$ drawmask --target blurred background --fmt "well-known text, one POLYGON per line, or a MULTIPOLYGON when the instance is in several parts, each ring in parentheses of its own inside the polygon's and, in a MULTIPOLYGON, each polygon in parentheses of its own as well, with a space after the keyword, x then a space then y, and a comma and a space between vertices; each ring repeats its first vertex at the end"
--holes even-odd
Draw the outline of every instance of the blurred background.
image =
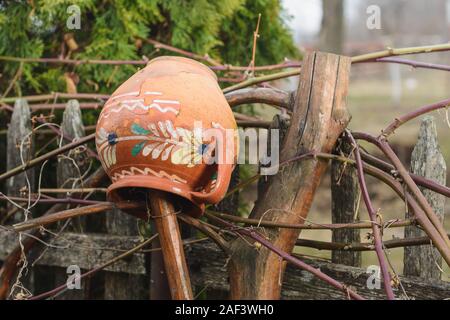
MULTIPOLYGON (((385 49, 389 47, 404 47, 436 44, 450 42, 450 0, 347 0, 343 1, 337 0, 281 0, 290 18, 287 23, 292 30, 295 43, 305 50, 322 50, 351 56, 385 49), (378 26, 371 18, 379 16, 378 26)), ((352 116, 350 126, 352 130, 369 132, 376 134, 396 117, 421 106, 445 99, 450 96, 450 73, 442 71, 422 70, 395 64, 368 63, 352 66, 349 98, 348 103, 352 116)), ((369 178, 369 187, 374 204, 380 209, 384 219, 402 218, 404 214, 404 206, 389 189, 369 178)), ((420 123, 419 119, 404 126, 390 139, 403 162, 409 164, 411 152, 416 141, 420 123)), ((330 207, 329 175, 322 182, 322 186, 314 201, 314 206, 309 216, 311 221, 330 222, 330 207)), ((450 125, 447 112, 433 112, 437 125, 440 147, 450 168, 450 125)), ((448 52, 407 56, 408 59, 450 65, 450 56, 448 52)), ((403 249, 393 249, 389 252, 397 272, 402 273, 403 249)), ((301 238, 317 239, 319 232, 323 240, 331 241, 331 233, 327 231, 307 231, 302 233, 301 238)), ((387 229, 384 239, 403 237, 403 228, 387 229)), ((376 264, 376 256, 371 253, 363 253, 363 265, 376 264)), ((328 252, 311 249, 301 252, 326 257, 330 256, 328 252)), ((449 200, 446 204, 446 229, 450 229, 449 200)), ((360 208, 360 219, 367 219, 367 213, 362 202, 360 208)), ((294 89, 297 84, 293 81, 282 85, 294 89)), ((449 272, 448 267, 442 279, 449 280, 449 272)))

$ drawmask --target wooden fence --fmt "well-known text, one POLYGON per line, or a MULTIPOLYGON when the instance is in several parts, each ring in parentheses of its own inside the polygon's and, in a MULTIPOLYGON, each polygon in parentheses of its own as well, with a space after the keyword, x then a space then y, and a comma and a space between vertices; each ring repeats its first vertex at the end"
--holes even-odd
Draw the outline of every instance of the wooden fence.
MULTIPOLYGON (((29 272, 23 278, 24 286, 36 293, 44 292, 66 282, 67 276, 67 267, 75 264, 83 270, 89 270, 133 247, 141 241, 142 226, 136 219, 117 210, 113 210, 105 214, 89 216, 55 226, 50 230, 56 235, 44 240, 49 242, 33 250, 28 262, 29 272)), ((66 290, 55 299, 147 299, 153 297, 162 297, 158 293, 149 291, 159 279, 151 279, 152 269, 163 270, 157 255, 146 252, 139 252, 108 267, 103 271, 83 281, 81 290, 66 290)), ((385 297, 382 286, 373 288, 367 285, 370 275, 362 266, 361 251, 356 250, 361 240, 360 229, 339 229, 332 232, 332 242, 341 244, 340 249, 333 250, 330 261, 300 257, 329 275, 355 289, 366 298, 381 299, 385 297)), ((396 296, 420 299, 442 299, 450 297, 450 283, 441 280, 442 261, 438 252, 429 245, 406 247, 404 255, 404 276, 399 277, 401 285, 397 290, 396 296)), ((83 187, 83 174, 90 166, 89 157, 94 155, 85 145, 58 157, 57 161, 44 164, 48 168, 31 169, 6 181, 2 192, 10 197, 24 195, 28 189, 35 193, 39 192, 38 184, 46 180, 53 181, 56 187, 74 189, 83 187)), ((193 239, 187 231, 186 252, 195 294, 200 297, 213 298, 226 298, 228 294, 227 256, 210 241, 193 239)), ((332 223, 348 223, 362 218, 358 216, 360 195, 356 174, 353 168, 334 161, 331 165, 332 223)), ((33 139, 40 139, 32 131, 31 112, 26 100, 16 100, 6 139, 6 170, 20 165, 40 150, 33 150, 33 139)), ((446 165, 438 147, 435 126, 432 117, 426 117, 422 122, 418 141, 412 154, 411 169, 415 173, 445 185, 446 165)), ((345 299, 342 293, 301 270, 288 267, 283 283, 282 299, 345 299)), ((70 100, 65 109, 60 128, 48 127, 41 123, 34 123, 34 127, 43 126, 42 130, 63 131, 65 139, 57 140, 61 145, 86 135, 78 100, 70 100)), ((0 260, 4 259, 18 244, 18 235, 0 229, 0 260)), ((0 216, 2 223, 10 223, 24 220, 24 213, 9 202, 0 216)), ((435 210, 443 220, 445 198, 425 189, 424 193, 435 210)), ((408 226, 405 231, 405 238, 415 238, 425 235, 415 226, 408 226)), ((351 147, 341 142, 336 151, 346 154, 351 153, 351 147)), ((319 242, 310 241, 309 246, 318 247, 319 242)), ((40 213, 34 208, 29 210, 29 214, 40 213)), ((308 245, 308 241, 304 241, 302 245, 308 245)), ((279 119, 273 123, 280 123, 279 119)))

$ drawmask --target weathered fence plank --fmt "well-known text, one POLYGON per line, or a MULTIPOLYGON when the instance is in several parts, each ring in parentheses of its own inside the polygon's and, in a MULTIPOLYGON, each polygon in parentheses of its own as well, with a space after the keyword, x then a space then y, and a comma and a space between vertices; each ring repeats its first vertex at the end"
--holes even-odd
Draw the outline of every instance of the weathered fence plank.
MULTIPOLYGON (((149 282, 146 274, 139 274, 120 272, 121 273, 105 272, 105 299, 113 300, 132 299, 149 299, 149 282)), ((138 234, 137 219, 134 217, 123 212, 118 209, 114 209, 111 211, 106 213, 106 228, 108 232, 108 235, 123 236, 137 236, 138 234)), ((141 269, 145 270, 145 256, 143 258, 141 269)))
MULTIPOLYGON (((186 249, 191 271, 193 283, 200 288, 206 288, 206 293, 209 290, 227 293, 230 288, 226 271, 226 256, 211 242, 194 244, 186 249)), ((347 299, 346 295, 341 291, 323 282, 307 272, 288 264, 283 281, 281 299, 293 299, 300 300, 304 299, 313 300, 347 299)), ((303 261, 319 269, 326 274, 356 290, 359 294, 368 299, 385 299, 385 294, 383 288, 377 289, 368 289, 367 280, 370 275, 365 268, 360 268, 336 264, 321 260, 316 260, 302 256, 303 261)), ((450 297, 450 283, 442 281, 428 281, 415 277, 399 277, 409 298, 416 299, 446 299, 450 297)), ((395 289, 397 297, 406 298, 400 289, 395 289)))
MULTIPOLYGON (((26 100, 18 99, 15 103, 8 130, 7 137, 7 171, 21 165, 31 159, 33 155, 33 137, 31 134, 31 115, 29 106, 26 100)), ((30 169, 7 180, 6 185, 6 194, 13 196, 27 195, 28 192, 34 192, 34 182, 35 180, 34 169, 30 169), (31 187, 31 191, 27 189, 31 187)), ((16 222, 23 220, 24 214, 21 210, 10 217, 12 222, 16 222)), ((8 213, 16 207, 8 203, 7 207, 8 213)))
MULTIPOLYGON (((442 185, 446 185, 446 164, 443 156, 439 148, 435 123, 433 116, 427 116, 422 120, 418 140, 412 153, 411 166, 411 171, 415 174, 432 180, 442 185)), ((438 250, 430 245, 425 245, 414 247, 406 247, 404 251, 404 276, 417 276, 426 279, 441 279, 442 258, 438 250)), ((422 192, 441 221, 443 221, 444 217, 445 196, 436 193, 427 189, 421 188, 422 192)), ((410 226, 405 228, 405 238, 419 237, 426 234, 415 226, 410 226)))
MULTIPOLYGON (((66 267, 70 265, 77 265, 82 269, 89 270, 109 260, 140 243, 140 237, 135 237, 121 236, 102 234, 85 234, 69 232, 63 232, 59 237, 52 239, 52 246, 47 247, 47 252, 37 261, 37 265, 43 265, 57 267, 66 267)), ((135 275, 143 275, 146 273, 145 262, 145 256, 141 253, 136 253, 128 259, 121 260, 105 269, 107 271, 127 273, 135 275)), ((3 243, 0 247, 0 260, 4 260, 7 254, 11 252, 17 245, 17 234, 5 231, 0 228, 0 243, 3 243)))
MULTIPOLYGON (((140 243, 140 237, 119 236, 100 234, 63 233, 60 237, 54 240, 53 245, 42 259, 36 263, 40 265, 65 266, 75 263, 84 269, 91 269, 120 254, 125 250, 132 248, 140 243), (63 247, 59 249, 54 247, 63 247)), ((214 297, 220 296, 227 297, 230 289, 226 265, 229 258, 210 240, 186 245, 185 250, 193 284, 198 292, 204 289, 206 293, 212 292, 214 297)), ((286 270, 281 293, 282 299, 346 299, 345 295, 340 291, 317 279, 309 273, 294 267, 288 266, 286 270)), ((384 289, 368 289, 366 284, 369 276, 366 269, 335 264, 322 260, 316 260, 302 256, 301 259, 332 277, 350 286, 367 299, 385 299, 384 289)), ((450 283, 438 280, 426 280, 416 277, 407 277, 399 276, 409 298, 417 299, 449 299, 450 283)), ((136 275, 145 275, 147 271, 144 267, 145 253, 136 253, 128 259, 121 260, 105 269, 112 272, 129 273, 136 275)), ((0 260, 4 258, 16 246, 17 240, 16 235, 0 230, 0 260)), ((401 290, 397 288, 399 297, 403 297, 401 290)))
MULTIPOLYGON (((58 156, 57 165, 57 186, 60 188, 78 188, 83 187, 84 183, 82 178, 86 169, 88 168, 87 155, 86 151, 82 153, 83 145, 58 156)), ((77 100, 69 100, 64 111, 60 129, 62 134, 74 141, 79 139, 85 136, 85 131, 82 119, 81 109, 77 100)), ((86 279, 82 284, 81 290, 68 290, 63 294, 57 299, 68 300, 78 299, 76 300, 86 299, 89 295, 89 285, 90 279, 86 279)), ((56 231, 66 227, 79 232, 84 232, 86 224, 86 217, 78 217, 69 221, 57 224, 56 231)), ((64 268, 55 268, 48 270, 53 271, 55 286, 67 281, 67 266, 64 268)), ((62 145, 69 143, 66 139, 62 139, 62 145)), ((46 275, 40 274, 41 278, 46 275)), ((65 197, 66 193, 60 196, 65 197)), ((69 204, 66 208, 70 208, 69 204)))
MULTIPOLYGON (((331 170, 331 184, 332 206, 332 223, 350 223, 358 221, 358 212, 361 192, 358 181, 356 170, 353 166, 349 165, 340 161, 332 161, 331 170)), ((332 262, 345 265, 359 267, 361 266, 361 252, 340 251, 332 250, 332 262)), ((360 229, 337 229, 332 231, 332 242, 355 243, 361 242, 360 229)), ((352 150, 351 144, 342 139, 336 151, 345 155, 351 154, 352 150)))
MULTIPOLYGON (((270 178, 263 194, 259 196, 251 215, 251 218, 288 223, 302 223, 308 214, 316 189, 327 166, 327 162, 313 157, 302 159, 302 161, 290 161, 294 158, 313 151, 330 152, 349 120, 345 104, 348 86, 350 63, 350 58, 323 53, 314 52, 306 55, 304 59, 290 125, 281 149, 280 162, 289 161, 277 174, 270 178)), ((240 238, 231 245, 233 253, 229 263, 232 299, 278 299, 280 292, 280 281, 283 277, 285 264, 279 256, 265 248, 256 249, 240 238)), ((266 230, 266 236, 277 248, 291 253, 299 234, 299 230, 277 229, 266 230)))
MULTIPOLYGON (((31 132, 32 128, 30 107, 25 99, 16 100, 7 133, 7 153, 6 157, 7 161, 6 166, 7 171, 23 164, 33 158, 34 148, 34 140, 31 132)), ((27 198, 29 193, 35 191, 35 170, 33 168, 8 179, 5 184, 6 194, 12 196, 21 196, 27 198)), ((24 210, 18 208, 10 203, 6 204, 6 214, 1 220, 2 223, 16 223, 25 219, 25 215, 29 215, 28 209, 24 210)), ((32 292, 34 289, 34 278, 35 274, 32 270, 24 273, 20 280, 25 288, 32 292)), ((23 208, 27 208, 27 204, 22 204, 23 208)))

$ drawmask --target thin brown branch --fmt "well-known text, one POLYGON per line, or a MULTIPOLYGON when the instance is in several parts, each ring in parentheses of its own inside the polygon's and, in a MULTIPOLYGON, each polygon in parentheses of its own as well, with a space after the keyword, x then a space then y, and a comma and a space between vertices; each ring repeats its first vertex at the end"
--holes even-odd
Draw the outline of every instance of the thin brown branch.
MULTIPOLYGON (((403 185, 381 170, 372 167, 372 170, 378 171, 378 178, 384 182, 396 192, 408 205, 417 221, 422 227, 435 246, 439 251, 448 265, 450 266, 450 249, 438 228, 433 224, 423 208, 419 203, 416 195, 412 196, 409 193, 405 192, 403 185)), ((364 133, 353 132, 354 139, 360 139, 368 141, 378 146, 376 138, 364 133)), ((404 167, 403 166, 400 161, 400 167, 404 167)), ((444 229, 445 236, 447 236, 444 229)), ((440 229, 443 229, 441 225, 440 229)))
POLYGON ((40 188, 40 192, 43 193, 58 193, 82 193, 80 194, 87 193, 106 193, 107 189, 107 188, 58 188, 40 188))
POLYGON ((383 278, 383 282, 386 293, 389 300, 395 300, 395 295, 394 295, 391 283, 391 278, 388 269, 388 265, 385 258, 382 243, 382 231, 378 223, 378 215, 372 204, 367 187, 366 182, 364 177, 363 166, 358 145, 349 131, 347 131, 347 135, 349 138, 354 148, 354 155, 356 163, 356 168, 359 182, 363 199, 368 211, 370 219, 373 224, 372 228, 375 247, 375 250, 377 255, 383 278))
POLYGON ((300 69, 293 69, 295 70, 285 71, 281 72, 262 76, 258 77, 251 78, 242 82, 228 87, 222 90, 225 93, 231 92, 240 89, 264 82, 272 81, 298 75, 300 74, 300 69))
POLYGON ((145 65, 148 63, 148 59, 138 60, 112 60, 90 59, 71 59, 49 58, 28 58, 8 56, 0 56, 0 61, 18 62, 25 63, 38 63, 61 64, 79 65, 86 64, 114 65, 145 65))
MULTIPOLYGON (((97 267, 87 272, 80 275, 80 279, 84 278, 89 277, 122 259, 123 259, 135 253, 149 245, 152 241, 158 237, 158 234, 155 234, 140 244, 129 250, 125 252, 97 267)), ((37 300, 44 299, 51 296, 55 295, 60 292, 67 288, 67 284, 65 282, 64 284, 56 288, 44 293, 34 296, 30 297, 29 300, 37 300)))
MULTIPOLYGON (((320 241, 305 239, 299 239, 296 241, 296 245, 299 246, 312 248, 320 250, 328 250, 351 251, 373 251, 375 248, 373 243, 348 243, 332 242, 320 241)), ((431 241, 429 237, 425 236, 423 237, 410 238, 396 239, 388 240, 383 242, 383 248, 389 249, 412 246, 430 245, 431 241)))
POLYGON ((356 56, 352 57, 352 63, 356 63, 367 62, 377 59, 387 57, 405 55, 414 54, 435 52, 446 51, 450 51, 450 43, 443 44, 434 45, 426 46, 411 47, 399 48, 389 48, 385 50, 356 56))
POLYGON ((28 201, 41 203, 42 204, 72 204, 87 205, 96 204, 100 202, 98 201, 92 200, 88 200, 73 198, 68 197, 68 198, 42 198, 31 197, 30 199, 26 198, 7 196, 1 193, 0 194, 0 201, 13 201, 17 203, 28 203, 28 201))
MULTIPOLYGON (((66 141, 73 142, 74 140, 71 136, 64 132, 63 131, 52 124, 46 121, 44 117, 40 116, 42 117, 33 117, 31 121, 35 120, 40 123, 48 125, 51 131, 55 132, 56 134, 66 140, 66 141)), ((99 160, 99 157, 97 153, 90 149, 91 148, 86 147, 86 150, 89 155, 90 156, 98 160, 99 160)))
MULTIPOLYGON (((420 68, 437 70, 446 71, 450 71, 450 66, 424 62, 421 62, 412 60, 397 58, 385 57, 387 58, 381 58, 374 60, 373 62, 389 63, 393 63, 407 65, 414 68, 420 68)), ((372 61, 368 61, 368 62, 372 62, 372 61)))
POLYGON ((228 93, 225 96, 230 106, 233 107, 238 106, 243 104, 254 103, 262 103, 274 106, 281 108, 289 109, 290 105, 290 94, 284 91, 267 88, 252 88, 250 89, 243 89, 228 93))
POLYGON ((116 207, 120 209, 130 209, 141 208, 145 207, 145 203, 134 202, 116 203, 104 202, 97 204, 70 209, 47 215, 15 224, 11 228, 11 230, 17 232, 21 232, 32 229, 37 228, 51 224, 59 221, 66 220, 71 218, 83 216, 93 214, 110 210, 116 207))
MULTIPOLYGON (((411 173, 409 173, 414 182, 419 186, 423 187, 430 190, 443 195, 450 198, 450 188, 444 185, 442 185, 424 177, 411 173)), ((394 166, 370 154, 365 152, 361 152, 361 156, 363 161, 374 166, 395 177, 397 176, 397 171, 394 166)))
MULTIPOLYGON (((223 219, 237 223, 242 223, 254 226, 272 228, 283 228, 305 230, 325 230, 348 229, 371 229, 373 224, 369 222, 342 223, 332 224, 321 224, 307 221, 303 224, 294 224, 263 220, 265 219, 254 219, 237 216, 211 210, 207 210, 204 214, 208 217, 211 215, 223 219)), ((411 219, 407 219, 403 220, 386 221, 383 226, 387 228, 403 227, 416 224, 415 220, 411 219)))
POLYGON ((428 105, 421 107, 402 116, 397 118, 384 129, 382 131, 382 135, 387 138, 390 135, 403 124, 409 121, 427 113, 440 109, 446 108, 450 106, 450 99, 446 99, 441 101, 428 105))
POLYGON ((291 263, 296 266, 311 273, 320 279, 326 282, 336 288, 343 291, 347 295, 354 299, 359 300, 364 300, 364 298, 356 293, 345 285, 341 283, 330 277, 321 271, 307 264, 288 253, 285 252, 274 246, 273 244, 258 233, 251 229, 238 227, 229 222, 216 217, 214 218, 217 222, 224 226, 229 230, 237 234, 242 236, 246 236, 256 241, 268 249, 272 251, 286 261, 291 263))
POLYGON ((374 144, 384 153, 394 166, 412 194, 417 199, 418 203, 436 229, 441 235, 442 238, 446 243, 450 251, 450 241, 444 228, 428 202, 418 187, 415 183, 410 176, 408 171, 401 162, 384 137, 385 136, 381 136, 377 138, 365 133, 355 133, 355 137, 365 140, 374 144))
POLYGON ((24 164, 14 168, 0 175, 0 182, 5 180, 24 171, 37 165, 49 159, 72 149, 79 146, 91 141, 95 139, 95 134, 91 134, 78 140, 63 146, 63 147, 53 150, 43 155, 33 159, 24 164))
POLYGON ((195 228, 213 240, 224 252, 228 254, 230 249, 228 244, 227 241, 210 227, 204 223, 203 224, 201 220, 196 219, 184 214, 178 214, 177 217, 179 219, 185 223, 195 228))
POLYGON ((202 55, 194 53, 174 47, 149 38, 150 39, 141 39, 144 41, 148 43, 153 45, 156 49, 162 49, 176 53, 193 59, 202 61, 206 62, 211 65, 216 66, 220 66, 221 64, 217 61, 211 58, 208 54, 202 55))
POLYGON ((105 94, 85 93, 67 93, 55 92, 50 94, 15 97, 8 97, 0 99, 0 103, 11 103, 18 99, 22 99, 30 102, 50 100, 56 101, 59 99, 88 99, 101 100, 105 100, 109 99, 110 95, 105 94))

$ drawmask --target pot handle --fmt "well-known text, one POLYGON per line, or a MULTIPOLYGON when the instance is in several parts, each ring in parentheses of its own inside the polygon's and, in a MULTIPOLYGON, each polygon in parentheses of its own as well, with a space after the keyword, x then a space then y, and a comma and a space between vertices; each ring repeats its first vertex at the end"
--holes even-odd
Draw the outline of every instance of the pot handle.
POLYGON ((191 195, 194 201, 205 203, 216 203, 220 201, 224 196, 227 190, 229 185, 229 181, 226 181, 226 177, 230 177, 233 169, 234 164, 218 164, 218 170, 217 175, 216 184, 209 193, 195 192, 191 192, 191 195))
MULTIPOLYGON (((229 178, 227 182, 227 177, 230 177, 234 167, 234 163, 228 163, 230 164, 225 163, 221 164, 217 164, 218 168, 217 173, 216 183, 214 187, 208 193, 198 192, 191 192, 191 195, 194 201, 205 203, 216 203, 220 201, 224 196, 228 188, 229 184, 229 178)), ((222 153, 225 157, 226 147, 226 143, 223 143, 222 149, 222 153)))

